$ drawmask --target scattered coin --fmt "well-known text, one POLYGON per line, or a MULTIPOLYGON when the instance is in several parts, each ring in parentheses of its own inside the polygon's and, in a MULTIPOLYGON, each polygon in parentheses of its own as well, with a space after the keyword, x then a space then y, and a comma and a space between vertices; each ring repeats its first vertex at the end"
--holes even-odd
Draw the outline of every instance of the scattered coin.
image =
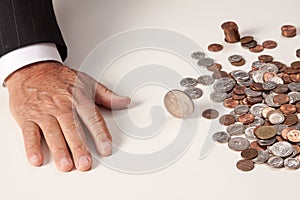
POLYGON ((222 50, 223 48, 224 47, 220 44, 215 43, 211 44, 208 46, 208 50, 212 52, 218 52, 222 50))
POLYGON ((193 52, 191 55, 192 58, 197 60, 201 60, 201 59, 205 58, 205 53, 198 51, 197 52, 193 52))
POLYGON ((185 93, 179 90, 172 90, 167 93, 166 94, 164 98, 164 104, 168 112, 175 117, 180 118, 186 118, 190 116, 194 111, 194 104, 190 96, 189 96, 185 93))
POLYGON ((201 97, 203 93, 203 91, 199 88, 190 88, 186 89, 183 91, 193 99, 197 99, 201 97))
POLYGON ((245 36, 241 38, 240 39, 241 44, 245 44, 250 42, 254 40, 254 37, 252 36, 245 36))
POLYGON ((244 58, 242 56, 238 55, 233 55, 228 57, 228 61, 232 63, 233 62, 239 62, 244 58))
POLYGON ((287 157, 291 155, 294 151, 294 149, 292 145, 288 142, 282 141, 284 142, 278 142, 273 145, 269 147, 269 149, 273 155, 281 157, 287 157))
POLYGON ((274 137, 277 133, 277 131, 275 127, 273 126, 261 126, 256 129, 254 133, 257 138, 264 140, 270 139, 274 137))
POLYGON ((295 169, 293 170, 298 169, 299 169, 300 165, 299 159, 298 161, 296 158, 286 158, 284 161, 284 166, 289 169, 295 169))
POLYGON ((228 142, 228 147, 233 150, 236 151, 242 151, 246 149, 250 146, 250 143, 246 138, 242 137, 233 137, 235 138, 230 138, 230 140, 228 142))
POLYGON ((234 123, 236 124, 232 124, 227 127, 227 133, 233 136, 239 135, 243 134, 245 130, 245 126, 243 124, 239 123, 234 123))
POLYGON ((198 83, 198 82, 197 80, 193 78, 188 77, 186 78, 185 78, 180 81, 180 85, 184 87, 191 88, 195 87, 198 83))
POLYGON ((244 171, 250 171, 254 169, 254 165, 253 161, 249 160, 241 160, 237 162, 236 166, 239 170, 244 171))
POLYGON ((214 93, 213 91, 210 95, 210 99, 214 102, 223 102, 227 97, 227 93, 223 92, 225 93, 219 93, 214 91, 214 93))
POLYGON ((273 49, 277 47, 277 43, 275 41, 271 40, 267 40, 263 42, 262 45, 264 48, 269 49, 273 49))
POLYGON ((218 117, 219 116, 219 112, 217 110, 213 109, 207 109, 202 112, 202 117, 206 118, 207 119, 214 119, 218 117))
POLYGON ((284 162, 283 158, 282 158, 278 156, 271 156, 267 162, 267 164, 271 167, 275 168, 279 168, 283 167, 284 163, 284 162))
POLYGON ((222 65, 218 63, 214 63, 214 64, 208 67, 207 68, 208 71, 213 71, 211 72, 220 71, 222 69, 222 65))
POLYGON ((255 47, 249 48, 250 51, 254 53, 259 53, 263 51, 264 49, 265 48, 261 45, 257 44, 255 47))
POLYGON ((258 151, 256 149, 252 148, 250 148, 243 150, 241 153, 241 157, 245 159, 246 160, 251 160, 257 157, 258 155, 258 151))
POLYGON ((234 116, 229 114, 225 115, 224 115, 219 118, 219 123, 225 126, 228 126, 235 123, 236 120, 234 116))
POLYGON ((212 85, 214 82, 215 81, 213 77, 209 75, 203 75, 201 76, 197 79, 199 84, 206 85, 204 86, 212 85))
POLYGON ((261 164, 265 163, 270 157, 270 155, 268 151, 262 150, 258 150, 258 154, 257 157, 256 157, 252 160, 254 163, 261 164))
POLYGON ((213 65, 214 64, 214 60, 210 58, 202 58, 204 59, 200 59, 198 62, 198 65, 201 66, 208 67, 213 65))
POLYGON ((227 143, 230 139, 230 135, 228 133, 221 131, 219 132, 217 132, 213 134, 212 139, 214 141, 221 143, 227 143))

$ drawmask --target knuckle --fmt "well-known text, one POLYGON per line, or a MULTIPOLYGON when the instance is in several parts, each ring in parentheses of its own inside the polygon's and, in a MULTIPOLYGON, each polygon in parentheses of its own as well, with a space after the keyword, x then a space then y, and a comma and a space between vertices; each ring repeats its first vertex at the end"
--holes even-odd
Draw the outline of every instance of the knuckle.
POLYGON ((86 152, 87 151, 85 145, 83 143, 80 143, 76 144, 70 145, 70 150, 71 148, 72 152, 86 152))
POLYGON ((66 152, 66 148, 61 145, 51 145, 50 148, 52 153, 55 154, 61 154, 66 152))

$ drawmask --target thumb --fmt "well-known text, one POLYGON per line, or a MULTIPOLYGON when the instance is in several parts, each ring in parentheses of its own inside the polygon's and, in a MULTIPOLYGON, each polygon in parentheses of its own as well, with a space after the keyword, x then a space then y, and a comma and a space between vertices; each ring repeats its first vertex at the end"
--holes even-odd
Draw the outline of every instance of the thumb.
POLYGON ((121 109, 126 107, 130 104, 131 100, 129 97, 124 96, 120 96, 116 94, 109 89, 105 86, 99 83, 98 82, 96 86, 95 97, 95 103, 98 104, 99 104, 111 109, 121 109))

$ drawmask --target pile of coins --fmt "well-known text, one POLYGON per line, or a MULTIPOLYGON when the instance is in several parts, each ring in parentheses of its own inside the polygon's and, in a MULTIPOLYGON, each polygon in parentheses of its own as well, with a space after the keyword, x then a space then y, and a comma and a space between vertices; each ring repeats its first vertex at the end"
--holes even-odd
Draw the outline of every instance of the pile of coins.
POLYGON ((282 36, 287 37, 292 37, 296 36, 296 27, 292 25, 283 25, 281 28, 281 32, 282 36))
POLYGON ((235 43, 240 41, 240 35, 239 33, 237 24, 234 22, 229 21, 231 22, 226 22, 221 25, 221 26, 224 31, 225 37, 225 41, 229 43, 235 43))

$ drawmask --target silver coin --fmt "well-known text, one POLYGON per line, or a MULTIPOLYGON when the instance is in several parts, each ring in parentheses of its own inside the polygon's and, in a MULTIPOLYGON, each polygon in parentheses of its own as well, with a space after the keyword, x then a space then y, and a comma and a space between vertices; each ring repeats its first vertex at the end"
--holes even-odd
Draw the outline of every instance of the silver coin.
POLYGON ((284 83, 283 79, 277 76, 275 76, 271 78, 270 79, 271 82, 275 82, 277 85, 280 84, 284 84, 284 83))
POLYGON ((232 63, 240 62, 243 58, 241 55, 233 55, 228 57, 228 61, 232 63))
POLYGON ((266 81, 268 82, 264 82, 262 85, 263 89, 266 90, 272 90, 276 88, 277 86, 277 84, 276 83, 271 81, 266 81))
POLYGON ((239 81, 243 82, 249 80, 250 77, 248 72, 241 70, 235 70, 230 73, 233 78, 237 81, 239 81))
POLYGON ((273 138, 265 140, 257 140, 257 141, 260 146, 269 146, 275 143, 276 141, 277 143, 277 140, 274 136, 273 138))
POLYGON ((245 135, 247 139, 252 140, 257 140, 256 135, 255 137, 254 131, 255 127, 249 127, 245 129, 245 135))
POLYGON ((212 76, 208 75, 203 75, 201 76, 197 79, 199 84, 201 84, 205 86, 212 85, 214 82, 214 78, 212 76))
POLYGON ((269 158, 267 162, 267 164, 271 167, 275 168, 279 168, 283 167, 284 163, 284 162, 283 158, 282 158, 278 156, 273 156, 269 158))
POLYGON ((285 115, 284 117, 283 113, 278 110, 273 110, 275 111, 271 111, 269 115, 268 113, 268 118, 270 123, 274 124, 274 125, 283 123, 285 119, 285 115))
POLYGON ((223 131, 221 131, 214 133, 212 136, 212 140, 220 143, 227 143, 230 139, 230 135, 227 133, 223 131))
POLYGON ((198 65, 201 66, 208 67, 214 64, 214 60, 210 58, 204 58, 198 61, 198 65))
POLYGON ((257 117, 262 117, 262 110, 267 107, 269 107, 265 104, 261 103, 260 104, 256 104, 252 106, 251 107, 249 110, 251 114, 257 117))
POLYGON ((262 95, 262 92, 260 91, 255 91, 249 88, 246 88, 245 91, 246 96, 249 97, 258 97, 262 95))
POLYGON ((216 83, 214 85, 214 89, 216 92, 223 93, 227 92, 233 89, 233 88, 236 84, 235 80, 231 78, 227 77, 222 78, 218 79, 216 83))
POLYGON ((184 92, 189 95, 192 99, 197 99, 201 97, 203 93, 201 89, 199 88, 187 88, 189 89, 185 89, 184 92))
POLYGON ((288 88, 292 91, 296 92, 300 92, 300 83, 299 83, 292 82, 288 84, 288 88))
POLYGON ((252 81, 254 80, 250 79, 246 81, 237 81, 237 83, 239 86, 243 86, 248 87, 254 82, 252 81))
POLYGON ((253 67, 258 70, 259 69, 264 65, 264 63, 260 61, 255 61, 252 63, 252 67, 253 67))
POLYGON ((249 111, 249 107, 245 105, 239 105, 235 107, 234 110, 236 113, 236 114, 240 114, 238 115, 243 114, 244 114, 248 112, 249 111))
POLYGON ((275 95, 276 94, 269 94, 271 95, 267 95, 264 100, 265 102, 268 106, 276 108, 276 107, 280 107, 280 105, 275 103, 273 100, 275 95))
POLYGON ((273 155, 281 157, 287 157, 291 155, 294 151, 294 147, 288 142, 282 141, 283 142, 278 142, 274 144, 273 145, 268 147, 269 150, 273 155))
POLYGON ((284 161, 284 166, 289 169, 299 169, 300 165, 300 163, 298 159, 294 158, 286 158, 284 161))
POLYGON ((290 99, 290 102, 288 103, 292 104, 298 101, 300 101, 300 92, 289 92, 288 95, 290 99))
POLYGON ((184 87, 190 88, 195 87, 198 83, 198 81, 197 80, 193 78, 187 77, 188 78, 184 78, 180 81, 180 85, 184 87))
POLYGON ((251 42, 245 43, 242 44, 242 47, 250 49, 248 48, 251 48, 258 46, 257 45, 257 41, 253 40, 251 42))
POLYGON ((201 60, 201 59, 205 58, 205 53, 198 51, 197 52, 193 52, 191 55, 192 58, 197 60, 201 60))
POLYGON ((227 129, 226 129, 229 134, 233 136, 240 135, 244 134, 245 128, 245 126, 241 123, 234 123, 236 124, 232 124, 227 127, 227 129))
POLYGON ((267 151, 258 150, 258 156, 256 158, 252 159, 253 162, 258 164, 262 164, 269 160, 270 156, 269 152, 267 151))
POLYGON ((238 121, 238 117, 240 116, 233 111, 231 111, 230 114, 234 116, 236 121, 238 121))
POLYGON ((246 138, 240 137, 233 137, 235 138, 231 138, 228 143, 228 147, 233 150, 236 151, 242 151, 246 149, 250 146, 250 142, 246 138))
POLYGON ((264 73, 268 72, 265 70, 256 70, 258 71, 253 71, 252 74, 252 78, 255 83, 264 83, 264 81, 263 77, 264 73))
POLYGON ((223 102, 226 98, 227 100, 227 95, 229 94, 225 93, 218 93, 214 91, 214 93, 213 91, 210 95, 210 99, 214 102, 223 102))
POLYGON ((281 135, 281 132, 286 128, 288 128, 288 126, 284 124, 277 124, 279 125, 274 125, 274 129, 275 127, 277 131, 277 135, 281 135))
POLYGON ((262 126, 265 122, 265 120, 259 117, 255 117, 254 121, 248 125, 251 127, 253 127, 262 126))
POLYGON ((269 63, 264 63, 260 68, 260 70, 268 71, 269 72, 273 72, 277 74, 278 72, 278 68, 275 64, 269 63))
POLYGON ((185 92, 178 90, 172 90, 167 93, 166 94, 164 98, 164 104, 168 112, 175 117, 180 118, 186 118, 190 116, 194 111, 194 104, 190 96, 188 96, 185 92))

